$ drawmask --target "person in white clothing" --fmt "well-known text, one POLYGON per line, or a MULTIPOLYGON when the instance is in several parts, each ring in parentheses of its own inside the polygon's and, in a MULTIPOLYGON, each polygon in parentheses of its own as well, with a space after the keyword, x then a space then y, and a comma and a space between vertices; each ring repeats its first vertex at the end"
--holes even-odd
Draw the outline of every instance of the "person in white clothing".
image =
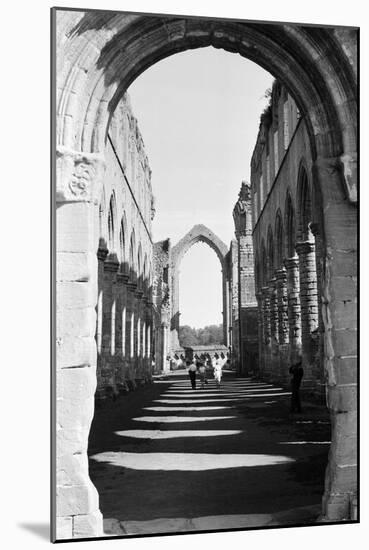
POLYGON ((216 381, 217 387, 220 388, 221 381, 222 377, 222 364, 220 359, 218 359, 215 361, 214 368, 214 377, 216 381))

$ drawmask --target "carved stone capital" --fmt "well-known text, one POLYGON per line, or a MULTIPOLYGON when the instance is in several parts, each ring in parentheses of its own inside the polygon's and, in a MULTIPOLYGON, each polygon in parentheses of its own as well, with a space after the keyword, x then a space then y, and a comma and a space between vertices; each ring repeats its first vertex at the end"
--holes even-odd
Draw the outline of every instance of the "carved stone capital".
POLYGON ((105 262, 106 259, 108 254, 108 250, 105 248, 101 248, 100 246, 97 251, 97 257, 99 261, 105 262))
POLYGON ((128 279, 127 285, 128 289, 132 292, 134 292, 137 288, 137 282, 136 282, 129 280, 128 279))
POLYGON ((310 241, 302 241, 296 243, 295 248, 298 255, 298 256, 314 252, 315 248, 315 243, 310 241))
POLYGON ((118 272, 118 277, 121 283, 122 282, 123 284, 127 284, 129 280, 129 276, 125 273, 121 271, 118 272))
POLYGON ((56 200, 58 203, 69 202, 97 202, 99 198, 102 185, 105 168, 105 163, 103 155, 99 154, 77 152, 63 147, 59 147, 56 152, 56 200))
POLYGON ((281 284, 285 283, 287 279, 287 275, 286 268, 282 267, 282 268, 276 270, 275 273, 277 284, 281 284))
POLYGON ((117 273, 119 268, 119 263, 115 257, 113 256, 108 256, 104 263, 104 270, 113 273, 117 273))
POLYGON ((298 256, 292 256, 294 257, 287 258, 284 260, 284 264, 286 268, 287 271, 295 269, 298 269, 299 265, 299 260, 298 256))

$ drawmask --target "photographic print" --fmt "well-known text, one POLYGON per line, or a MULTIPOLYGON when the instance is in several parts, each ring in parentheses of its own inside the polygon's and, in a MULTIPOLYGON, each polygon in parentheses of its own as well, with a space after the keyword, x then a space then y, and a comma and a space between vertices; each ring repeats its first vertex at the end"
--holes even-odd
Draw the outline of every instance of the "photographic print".
POLYGON ((225 19, 202 17, 66 8, 52 8, 52 152, 54 237, 54 346, 52 376, 52 541, 64 541, 351 523, 358 522, 357 417, 357 101, 358 27, 225 19))

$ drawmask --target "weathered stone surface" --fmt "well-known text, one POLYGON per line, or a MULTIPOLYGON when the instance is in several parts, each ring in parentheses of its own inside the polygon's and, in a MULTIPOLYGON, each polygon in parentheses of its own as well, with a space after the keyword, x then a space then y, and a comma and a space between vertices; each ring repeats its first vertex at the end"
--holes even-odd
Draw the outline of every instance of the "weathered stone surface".
POLYGON ((56 492, 56 500, 57 504, 56 511, 56 516, 69 516, 84 515, 96 512, 98 508, 98 494, 95 488, 90 481, 87 485, 58 486, 56 492))
POLYGON ((95 340, 92 336, 84 337, 62 336, 57 338, 56 351, 57 369, 79 367, 87 365, 95 365, 96 361, 96 345, 95 340))
MULTIPOLYGON (((353 411, 357 411, 357 388, 356 384, 354 385, 349 385, 329 387, 328 396, 328 405, 331 410, 339 413, 353 411)), ((356 427, 356 425, 351 427, 356 427)))
POLYGON ((98 243, 96 240, 94 224, 94 206, 88 203, 82 202, 76 203, 66 203, 59 206, 57 210, 56 221, 56 249, 57 253, 61 252, 65 252, 87 254, 92 254, 97 251, 98 243))
POLYGON ((96 326, 96 312, 95 307, 88 307, 90 308, 61 309, 57 312, 56 321, 56 329, 57 337, 60 338, 72 337, 73 338, 80 337, 84 338, 89 336, 94 335, 96 326))
POLYGON ((101 512, 97 511, 90 514, 74 516, 73 521, 73 537, 77 538, 92 537, 97 537, 105 535, 102 528, 102 516, 101 512))
POLYGON ((96 277, 96 255, 92 253, 85 253, 77 252, 73 253, 67 252, 60 252, 58 255, 58 260, 56 268, 56 280, 65 282, 76 281, 81 282, 88 281, 96 277))
POLYGON ((58 428, 67 429, 74 429, 85 428, 92 421, 94 406, 93 399, 86 396, 84 399, 74 399, 76 400, 57 398, 57 412, 56 419, 58 428))
POLYGON ((73 520, 72 516, 68 516, 64 517, 57 517, 56 520, 56 538, 57 540, 66 539, 71 539, 73 536, 73 520))

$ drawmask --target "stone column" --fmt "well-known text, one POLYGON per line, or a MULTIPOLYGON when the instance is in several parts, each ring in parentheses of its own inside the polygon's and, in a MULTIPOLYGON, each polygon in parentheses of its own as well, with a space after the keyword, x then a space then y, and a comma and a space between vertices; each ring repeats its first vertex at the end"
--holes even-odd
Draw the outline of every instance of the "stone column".
POLYGON ((278 325, 278 315, 277 292, 276 286, 277 282, 275 276, 269 281, 270 297, 270 318, 271 340, 271 380, 275 383, 280 383, 280 372, 279 351, 278 340, 279 336, 278 325))
POLYGON ((140 329, 138 334, 137 332, 137 352, 136 373, 136 377, 141 381, 145 378, 144 373, 143 364, 144 366, 143 355, 143 331, 144 323, 143 292, 141 289, 137 289, 135 293, 136 298, 137 310, 137 318, 136 327, 138 327, 138 322, 140 329))
POLYGON ((270 297, 270 318, 271 338, 272 344, 278 343, 279 337, 278 319, 279 317, 278 313, 277 290, 277 278, 273 278, 269 281, 270 297))
POLYGON ((57 151, 56 169, 56 354, 52 377, 55 393, 53 397, 54 407, 52 417, 54 432, 52 451, 52 462, 56 472, 56 493, 52 505, 52 510, 56 517, 56 530, 55 535, 57 539, 80 537, 98 537, 103 535, 102 516, 99 510, 98 494, 89 477, 87 453, 88 437, 94 410, 94 397, 96 386, 96 316, 98 263, 97 258, 98 198, 100 194, 104 168, 103 160, 101 156, 78 153, 61 148, 57 151))
POLYGON ((290 354, 290 363, 293 363, 297 358, 301 352, 301 317, 300 294, 299 269, 299 261, 297 256, 294 256, 285 260, 286 273, 287 279, 288 314, 289 332, 290 354))
POLYGON ((105 397, 117 395, 117 391, 115 374, 117 361, 116 352, 116 320, 117 298, 117 274, 119 267, 119 263, 115 254, 110 254, 105 261, 104 266, 104 291, 105 297, 103 311, 103 362, 101 374, 102 384, 101 391, 105 390, 105 397))
POLYGON ((129 280, 127 284, 128 294, 127 292, 128 322, 128 335, 128 347, 129 351, 128 358, 128 374, 130 382, 131 382, 135 388, 135 379, 136 351, 136 334, 137 312, 135 292, 137 288, 137 283, 131 280, 129 280), (132 322, 132 314, 133 316, 133 325, 132 322))
POLYGON ((277 299, 278 321, 279 350, 280 360, 280 369, 281 383, 285 385, 289 384, 289 373, 288 371, 289 367, 288 363, 289 347, 289 334, 288 311, 287 275, 285 267, 280 269, 276 270, 277 288, 277 299))
POLYGON ((314 223, 310 227, 315 239, 315 259, 317 282, 318 323, 318 327, 314 336, 316 340, 316 365, 313 373, 317 383, 317 392, 325 402, 325 384, 324 361, 324 333, 322 293, 322 289, 324 266, 324 245, 321 230, 318 224, 314 223))
POLYGON ((264 329, 263 306, 263 301, 262 292, 258 291, 256 294, 256 296, 258 307, 258 328, 259 358, 259 376, 263 378, 264 370, 263 356, 264 344, 264 329))
POLYGON ((96 398, 99 399, 103 395, 99 395, 103 388, 102 379, 102 370, 103 366, 102 355, 103 317, 104 299, 105 301, 104 292, 104 263, 108 253, 108 249, 99 248, 97 253, 98 263, 98 293, 97 312, 96 333, 97 355, 97 381, 96 398))
POLYGON ((288 308, 287 278, 286 268, 281 268, 276 271, 276 283, 277 299, 278 321, 278 333, 279 345, 288 344, 289 342, 288 308))
POLYGON ((270 300, 270 290, 268 286, 261 288, 262 295, 263 307, 263 319, 264 335, 263 348, 264 370, 264 377, 268 380, 270 379, 271 375, 272 368, 271 363, 271 323, 270 300))
POLYGON ((124 391, 125 387, 125 353, 126 333, 125 335, 126 327, 126 289, 127 275, 118 270, 117 277, 117 286, 116 299, 117 301, 116 310, 116 372, 115 376, 118 393, 124 391))
POLYGON ((164 323, 163 322, 161 327, 162 331, 162 373, 166 373, 170 371, 169 364, 167 361, 168 349, 168 336, 169 328, 168 324, 164 323))
POLYGON ((226 267, 222 267, 222 283, 223 305, 223 309, 222 313, 223 319, 223 338, 224 344, 228 350, 229 345, 229 281, 226 275, 225 271, 226 267))
POLYGON ((325 493, 323 499, 323 515, 326 520, 337 521, 351 517, 349 509, 355 510, 358 477, 357 472, 357 340, 357 209, 354 203, 356 196, 356 159, 346 155, 340 158, 318 158, 313 165, 313 175, 322 192, 324 223, 325 254, 321 288, 322 296, 322 314, 324 326, 324 363, 326 379, 327 401, 331 416, 331 438, 330 457, 325 478, 325 493))
POLYGON ((299 257, 300 283, 301 319, 302 339, 302 348, 304 372, 303 385, 311 388, 315 385, 313 378, 313 365, 316 348, 315 343, 312 338, 312 334, 318 327, 317 280, 315 258, 315 242, 305 241, 296 244, 296 251, 299 257))

